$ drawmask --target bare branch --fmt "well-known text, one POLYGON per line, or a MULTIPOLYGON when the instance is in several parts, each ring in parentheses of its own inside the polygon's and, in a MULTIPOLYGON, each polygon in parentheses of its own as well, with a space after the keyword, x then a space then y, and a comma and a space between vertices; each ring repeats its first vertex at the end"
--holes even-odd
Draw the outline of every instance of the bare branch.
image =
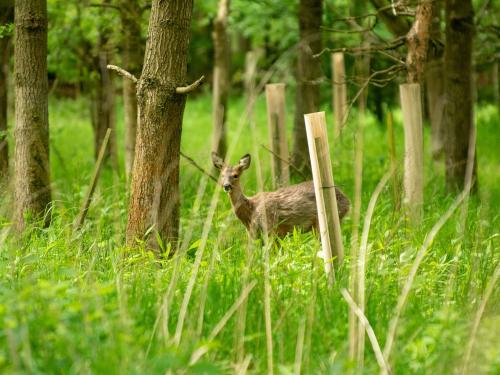
POLYGON ((200 78, 191 84, 187 86, 179 87, 176 88, 176 93, 179 94, 187 94, 193 91, 199 87, 203 82, 205 78, 205 76, 201 76, 200 78))
POLYGON ((301 177, 307 180, 308 177, 299 170, 294 164, 289 161, 282 158, 277 154, 273 151, 265 146, 264 144, 259 145, 276 157, 287 164, 291 167, 298 173, 302 176, 301 177))
POLYGON ((320 52, 312 56, 315 58, 319 57, 327 52, 335 53, 333 52, 355 53, 378 52, 396 49, 405 44, 406 36, 402 36, 404 37, 399 37, 395 39, 387 45, 372 45, 369 47, 346 47, 331 49, 333 48, 325 48, 320 52))
POLYGON ((217 183, 218 182, 217 178, 216 178, 209 173, 192 159, 192 158, 188 156, 181 151, 180 150, 180 155, 184 158, 192 165, 215 182, 217 183))
POLYGON ((112 4, 104 3, 92 3, 87 6, 92 7, 108 8, 120 11, 120 8, 117 6, 112 4))
POLYGON ((134 75, 127 71, 117 66, 113 65, 107 65, 107 69, 112 70, 116 72, 120 75, 130 80, 135 83, 137 83, 138 79, 134 75))

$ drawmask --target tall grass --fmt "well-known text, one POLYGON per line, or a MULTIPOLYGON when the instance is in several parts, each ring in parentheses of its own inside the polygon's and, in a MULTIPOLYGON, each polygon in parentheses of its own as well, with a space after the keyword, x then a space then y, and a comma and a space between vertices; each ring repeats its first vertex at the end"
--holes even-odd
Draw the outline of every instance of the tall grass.
MULTIPOLYGON (((275 243, 268 251, 248 243, 243 226, 237 221, 225 196, 215 199, 216 186, 183 160, 181 174, 181 235, 186 241, 181 251, 171 259, 159 259, 139 247, 132 253, 123 248, 127 203, 127 187, 123 174, 118 179, 109 169, 104 172, 82 231, 73 234, 72 225, 91 177, 93 161, 91 128, 83 101, 51 101, 50 114, 52 154, 51 160, 55 202, 51 211, 52 225, 46 230, 35 225, 19 240, 9 233, 11 201, 5 193, 0 203, 0 373, 96 373, 100 374, 229 373, 269 373, 270 362, 274 373, 342 374, 358 365, 349 358, 348 329, 349 307, 341 292, 349 286, 351 218, 345 218, 343 229, 347 258, 337 271, 335 287, 329 288, 317 252, 321 246, 313 235, 297 233, 275 243)), ((452 213, 431 242, 424 239, 457 197, 444 193, 443 169, 426 155, 425 217, 421 227, 411 227, 395 212, 390 188, 381 189, 362 248, 366 251, 364 314, 372 330, 368 338, 377 337, 379 348, 386 345, 391 320, 399 314, 387 366, 396 374, 443 374, 454 373, 491 374, 500 372, 498 273, 499 237, 500 155, 497 150, 499 114, 494 107, 478 108, 477 149, 480 195, 469 200, 464 222, 459 211, 452 213), (407 277, 414 277, 405 297, 404 309, 396 311, 407 277), (428 246, 420 259, 417 249, 428 246), (411 271, 416 260, 419 269, 411 271)), ((363 162, 362 220, 378 182, 390 166, 385 129, 367 113, 363 162)), ((209 170, 210 98, 203 95, 187 103, 181 149, 209 170)), ((251 150, 251 142, 266 143, 264 100, 260 96, 255 110, 256 122, 254 140, 250 126, 243 126, 239 138, 235 129, 245 105, 241 99, 229 104, 229 136, 235 159, 251 150)), ((352 198, 354 187, 354 113, 332 155, 335 182, 352 198)), ((364 374, 379 373, 381 360, 370 344, 365 346, 364 374)), ((270 187, 270 154, 258 146, 264 186, 270 187)), ((402 161, 402 132, 400 115, 395 111, 394 122, 397 154, 402 161)), ((253 168, 242 179, 243 189, 249 196, 258 190, 253 168)), ((123 130, 120 122, 118 137, 122 140, 123 130)), ((292 116, 287 117, 291 131, 292 116)))

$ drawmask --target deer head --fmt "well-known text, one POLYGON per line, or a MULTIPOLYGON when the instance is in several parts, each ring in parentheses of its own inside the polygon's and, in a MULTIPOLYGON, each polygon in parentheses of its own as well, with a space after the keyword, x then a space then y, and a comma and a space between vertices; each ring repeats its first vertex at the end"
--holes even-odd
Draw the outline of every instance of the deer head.
POLYGON ((230 192, 235 186, 239 186, 239 179, 243 171, 249 168, 251 160, 251 156, 248 154, 244 155, 235 166, 227 165, 229 164, 224 163, 223 159, 214 152, 211 153, 213 165, 218 169, 221 170, 221 174, 222 186, 225 192, 230 192))

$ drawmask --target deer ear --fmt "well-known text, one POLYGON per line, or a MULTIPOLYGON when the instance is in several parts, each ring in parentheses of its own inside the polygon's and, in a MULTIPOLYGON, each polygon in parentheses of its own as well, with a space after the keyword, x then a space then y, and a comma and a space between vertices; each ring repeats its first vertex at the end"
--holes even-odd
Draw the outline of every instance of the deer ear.
POLYGON ((238 164, 241 169, 241 170, 245 170, 249 168, 251 161, 251 157, 248 153, 241 158, 240 159, 238 164))
POLYGON ((224 162, 222 158, 217 155, 217 153, 213 152, 211 154, 212 160, 214 167, 218 169, 222 169, 224 165, 224 162))

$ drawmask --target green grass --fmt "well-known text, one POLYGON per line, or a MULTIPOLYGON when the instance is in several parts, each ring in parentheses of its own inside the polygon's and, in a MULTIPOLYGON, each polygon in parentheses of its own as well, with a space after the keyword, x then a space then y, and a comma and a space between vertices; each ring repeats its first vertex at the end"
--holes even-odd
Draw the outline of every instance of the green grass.
MULTIPOLYGON (((51 101, 50 112, 54 201, 52 225, 47 230, 33 226, 20 241, 8 236, 0 246, 0 373, 53 373, 140 374, 189 373, 234 373, 237 357, 237 326, 242 320, 234 315, 212 341, 207 340, 212 330, 237 299, 246 283, 257 281, 246 306, 244 353, 251 355, 249 373, 267 373, 264 309, 264 249, 249 249, 244 228, 233 215, 227 198, 221 194, 188 308, 180 343, 173 344, 180 307, 192 273, 214 188, 210 181, 199 210, 192 212, 202 175, 183 160, 181 168, 181 235, 192 225, 194 231, 185 256, 163 261, 139 249, 131 254, 123 247, 127 205, 127 185, 123 177, 105 170, 82 232, 72 235, 72 224, 85 193, 93 167, 92 133, 84 101, 51 101), (193 352, 205 344, 209 350, 196 365, 188 365, 193 352), (164 303, 174 274, 177 279, 170 291, 170 305, 164 303)), ((498 261, 498 208, 500 201, 500 155, 497 149, 499 114, 494 107, 482 107, 477 110, 480 196, 470 199, 465 230, 461 226, 460 208, 443 227, 422 262, 400 320, 390 362, 395 374, 451 374, 461 367, 475 315, 498 261)), ((293 373, 298 329, 305 326, 302 368, 305 374, 342 374, 357 365, 348 359, 348 308, 339 291, 348 285, 351 224, 350 216, 342 223, 347 259, 336 272, 336 284, 328 290, 321 259, 315 256, 321 245, 311 234, 295 234, 279 242, 270 252, 271 314, 275 374, 293 373)), ((366 314, 382 347, 400 294, 416 254, 429 230, 455 199, 445 193, 442 167, 430 161, 428 132, 426 128, 425 215, 422 226, 411 227, 394 212, 390 188, 383 190, 376 207, 370 232, 366 284, 366 314)), ((500 372, 499 290, 495 288, 482 318, 469 366, 473 374, 492 374, 500 372)), ((229 138, 235 160, 247 152, 253 153, 256 141, 267 188, 270 184, 269 154, 258 145, 267 143, 264 100, 260 97, 256 109, 257 135, 252 138, 249 126, 242 122, 243 100, 232 101, 229 113, 229 138)), ((188 100, 182 139, 182 150, 209 169, 210 129, 210 96, 188 100)), ((376 184, 388 168, 385 129, 370 116, 366 125, 363 182, 363 215, 376 184)), ((333 146, 334 180, 352 199, 353 183, 355 112, 340 143, 333 146)), ((0 203, 0 223, 6 232, 9 227, 11 202, 6 195, 0 203)), ((367 338, 364 373, 371 374, 380 371, 367 338)), ((254 163, 241 182, 249 196, 257 191, 254 163)), ((402 131, 400 114, 395 112, 398 157, 402 157, 402 131)), ((122 111, 119 105, 119 148, 123 150, 122 111)), ((287 122, 291 131, 293 112, 290 104, 287 122)))

